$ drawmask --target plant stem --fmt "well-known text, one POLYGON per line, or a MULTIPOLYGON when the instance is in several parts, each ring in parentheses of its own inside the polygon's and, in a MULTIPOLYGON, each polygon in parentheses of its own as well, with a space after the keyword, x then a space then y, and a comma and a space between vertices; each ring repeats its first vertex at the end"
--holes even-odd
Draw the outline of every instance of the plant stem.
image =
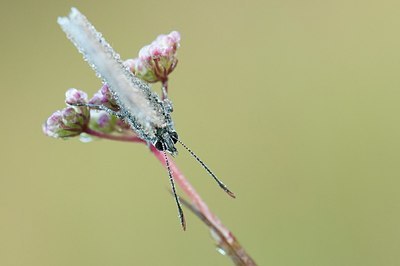
POLYGON ((145 143, 144 141, 135 135, 113 135, 97 131, 94 130, 89 128, 86 128, 84 131, 86 134, 100 138, 112 140, 130 142, 145 143))
POLYGON ((163 80, 162 83, 162 98, 163 100, 167 98, 168 98, 168 78, 167 78, 163 80))
MULTIPOLYGON (((192 202, 193 206, 187 206, 209 226, 213 237, 216 241, 219 248, 223 249, 236 265, 250 266, 257 265, 242 247, 235 237, 210 210, 207 205, 179 169, 170 156, 169 157, 169 164, 174 180, 192 202)), ((113 135, 97 131, 87 128, 84 132, 92 136, 105 139, 146 144, 147 143, 132 133, 131 135, 113 135)), ((165 168, 166 166, 163 152, 159 151, 152 145, 150 145, 150 150, 165 168)))

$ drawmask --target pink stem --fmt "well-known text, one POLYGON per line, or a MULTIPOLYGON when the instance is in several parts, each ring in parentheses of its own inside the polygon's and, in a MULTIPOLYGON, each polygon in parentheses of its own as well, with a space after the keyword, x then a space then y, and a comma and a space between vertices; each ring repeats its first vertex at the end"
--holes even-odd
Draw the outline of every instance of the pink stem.
MULTIPOLYGON (((224 248, 229 252, 228 254, 236 265, 243 265, 252 266, 257 264, 254 261, 241 246, 234 236, 209 209, 207 205, 181 172, 173 161, 171 157, 169 157, 169 164, 174 180, 190 199, 195 209, 207 219, 203 220, 206 224, 210 223, 210 230, 223 238, 214 238, 219 246, 224 248)), ((113 140, 140 143, 147 143, 135 135, 112 135, 93 130, 87 127, 84 132, 90 135, 101 138, 113 140)), ((166 163, 164 155, 161 151, 157 150, 154 146, 150 145, 150 149, 151 151, 161 163, 166 168, 166 163)))
POLYGON ((112 140, 130 142, 145 143, 143 140, 138 137, 134 135, 123 135, 117 136, 119 135, 113 135, 97 131, 94 130, 89 128, 87 128, 83 131, 86 133, 93 136, 100 138, 112 140))

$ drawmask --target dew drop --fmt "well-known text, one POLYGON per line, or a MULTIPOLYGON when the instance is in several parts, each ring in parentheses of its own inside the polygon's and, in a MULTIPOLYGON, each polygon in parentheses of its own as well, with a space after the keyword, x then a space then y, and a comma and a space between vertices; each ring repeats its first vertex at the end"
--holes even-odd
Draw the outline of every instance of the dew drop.
POLYGON ((85 133, 81 133, 79 137, 79 140, 84 143, 88 143, 93 141, 93 137, 92 137, 89 135, 85 133))
POLYGON ((216 249, 218 253, 219 253, 224 256, 227 254, 225 250, 223 248, 219 247, 216 248, 216 249))

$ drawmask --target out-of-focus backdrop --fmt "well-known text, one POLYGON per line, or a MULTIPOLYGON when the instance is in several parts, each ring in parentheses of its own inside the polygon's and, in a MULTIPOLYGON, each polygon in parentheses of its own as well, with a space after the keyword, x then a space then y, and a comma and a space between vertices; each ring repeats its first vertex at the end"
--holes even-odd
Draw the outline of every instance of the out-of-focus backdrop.
POLYGON ((231 265, 230 260, 216 252, 206 227, 186 209, 189 230, 182 232, 177 218, 175 204, 168 192, 169 184, 166 172, 144 145, 121 143, 101 140, 85 144, 75 139, 67 141, 52 139, 42 134, 41 125, 52 112, 64 107, 64 92, 72 86, 93 94, 102 85, 57 25, 56 18, 67 14, 71 6, 77 6, 95 25, 124 58, 134 58, 141 47, 150 42, 159 34, 179 30, 182 36, 178 66, 170 78, 170 96, 175 106, 174 119, 181 138, 207 162, 238 196, 235 201, 227 197, 201 167, 182 150, 175 160, 212 209, 235 234, 241 243, 260 265, 400 265, 400 74, 400 5, 398 1, 176 1, 3 1, 0 5, 1 51, 0 264, 5 266, 86 265, 231 265))

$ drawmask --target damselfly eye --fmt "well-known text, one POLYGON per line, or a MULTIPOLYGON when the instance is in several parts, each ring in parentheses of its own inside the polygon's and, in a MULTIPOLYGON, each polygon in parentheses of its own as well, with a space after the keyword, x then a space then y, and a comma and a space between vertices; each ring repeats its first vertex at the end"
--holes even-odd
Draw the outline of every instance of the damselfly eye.
POLYGON ((163 151, 164 149, 162 143, 159 141, 158 140, 155 144, 156 149, 160 151, 163 151))
POLYGON ((178 134, 176 132, 172 132, 171 134, 170 132, 170 137, 171 137, 175 145, 177 143, 178 139, 178 134))

